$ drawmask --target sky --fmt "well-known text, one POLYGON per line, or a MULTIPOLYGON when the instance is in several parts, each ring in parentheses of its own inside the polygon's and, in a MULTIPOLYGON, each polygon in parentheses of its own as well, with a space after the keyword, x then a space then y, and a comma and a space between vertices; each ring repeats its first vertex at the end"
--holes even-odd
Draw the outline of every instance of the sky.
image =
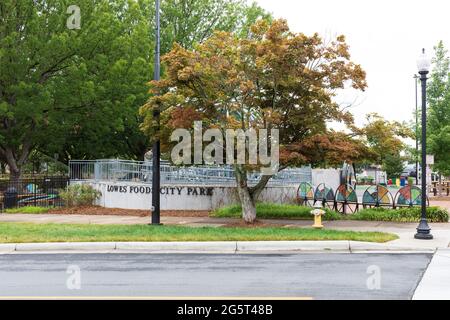
POLYGON ((415 107, 415 85, 413 77, 417 70, 417 60, 423 47, 429 56, 433 56, 433 47, 442 39, 446 47, 450 47, 450 1, 445 0, 325 0, 255 0, 259 5, 270 12, 277 18, 286 18, 292 31, 312 35, 315 31, 328 38, 341 34, 346 35, 353 61, 361 65, 367 74, 368 88, 364 93, 346 90, 337 97, 336 101, 343 104, 353 103, 351 111, 355 116, 356 124, 361 125, 365 123, 365 114, 377 112, 389 120, 404 121, 412 121, 415 107))

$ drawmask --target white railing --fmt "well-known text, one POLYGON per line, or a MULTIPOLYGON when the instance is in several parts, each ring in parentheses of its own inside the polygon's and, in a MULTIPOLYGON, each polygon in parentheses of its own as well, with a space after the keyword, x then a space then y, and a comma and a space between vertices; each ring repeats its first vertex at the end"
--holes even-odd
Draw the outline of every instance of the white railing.
MULTIPOLYGON (((83 160, 73 160, 69 162, 69 174, 72 181, 116 181, 147 183, 151 183, 152 179, 152 162, 146 162, 119 160, 95 160, 91 161, 83 160)), ((182 167, 170 165, 168 162, 161 161, 161 184, 213 185, 234 185, 235 181, 234 172, 231 166, 202 166, 182 167)), ((270 180, 269 184, 276 185, 289 185, 312 181, 312 169, 309 167, 301 168, 290 168, 282 170, 270 180)), ((260 173, 253 173, 248 176, 250 184, 256 183, 260 178, 260 173)))

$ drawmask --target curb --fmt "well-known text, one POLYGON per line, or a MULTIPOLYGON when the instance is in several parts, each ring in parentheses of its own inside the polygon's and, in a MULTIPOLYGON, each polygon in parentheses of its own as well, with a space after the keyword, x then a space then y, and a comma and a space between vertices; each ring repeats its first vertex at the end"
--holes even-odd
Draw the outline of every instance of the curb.
POLYGON ((109 242, 99 242, 97 243, 28 243, 16 244, 15 251, 19 252, 34 251, 48 251, 46 250, 55 251, 78 250, 82 251, 89 250, 95 251, 114 250, 116 249, 116 244, 113 242, 107 243, 109 242))
POLYGON ((16 253, 57 252, 113 252, 174 253, 215 253, 228 254, 251 253, 270 253, 274 254, 283 252, 287 253, 304 252, 333 252, 348 253, 371 252, 435 252, 437 248, 424 248, 409 246, 401 246, 389 244, 385 244, 350 241, 257 241, 253 242, 247 241, 231 241, 229 242, 103 242, 81 243, 31 243, 9 244, 0 244, 0 254, 16 253))

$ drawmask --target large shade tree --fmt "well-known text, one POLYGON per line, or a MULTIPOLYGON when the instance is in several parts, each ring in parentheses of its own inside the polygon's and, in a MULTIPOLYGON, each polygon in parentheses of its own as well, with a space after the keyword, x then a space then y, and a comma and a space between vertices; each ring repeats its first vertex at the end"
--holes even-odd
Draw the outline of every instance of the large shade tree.
POLYGON ((435 155, 435 160, 434 169, 444 175, 450 176, 450 59, 442 41, 435 47, 435 55, 433 59, 433 69, 431 75, 431 79, 428 86, 428 95, 427 95, 429 106, 428 131, 429 129, 428 138, 429 153, 435 155))
MULTIPOLYGON (((75 2, 81 11, 80 29, 68 29, 67 20, 74 12, 68 9, 74 2, 65 0, 1 0, 0 5, 0 162, 8 164, 12 178, 17 180, 33 149, 53 158, 56 153, 60 160, 117 157, 141 159, 150 146, 149 141, 138 128, 141 120, 137 109, 149 98, 147 83, 152 74, 154 51, 154 0, 80 0, 75 2)), ((261 17, 270 18, 260 7, 236 0, 163 0, 162 4, 163 18, 162 34, 163 52, 169 51, 174 41, 178 41, 187 48, 211 35, 215 29, 240 32, 245 25, 261 17)))
MULTIPOLYGON (((354 143, 347 135, 327 130, 327 123, 332 120, 351 124, 353 119, 349 113, 342 110, 333 98, 337 90, 344 88, 346 84, 358 90, 366 89, 365 73, 360 66, 352 62, 344 35, 326 43, 317 33, 311 36, 291 32, 285 20, 277 20, 270 24, 265 21, 260 21, 251 27, 247 37, 241 38, 232 33, 218 32, 190 51, 177 44, 163 59, 167 71, 161 81, 151 83, 153 96, 140 110, 144 117, 143 130, 153 137, 159 137, 168 151, 173 144, 168 139, 175 128, 192 128, 193 121, 201 120, 204 128, 216 128, 223 132, 227 129, 279 129, 280 157, 280 169, 310 163, 334 163, 344 160, 353 160, 362 156, 363 145, 354 143), (154 107, 163 110, 159 122, 152 117, 154 107)), ((255 185, 249 185, 248 174, 257 169, 259 165, 234 164, 238 193, 243 209, 243 219, 248 222, 254 222, 256 218, 255 202, 272 176, 264 174, 255 185)), ((273 141, 274 137, 268 136, 273 141)))
POLYGON ((250 3, 246 0, 162 0, 161 6, 162 54, 167 53, 172 49, 172 45, 176 43, 187 49, 192 49, 194 44, 201 43, 210 37, 214 31, 223 31, 234 32, 242 37, 246 35, 251 25, 255 23, 258 19, 271 20, 272 16, 254 2, 250 3))
POLYGON ((19 0, 4 0, 0 5, 0 156, 8 164, 12 179, 17 179, 32 150, 36 149, 69 157, 74 154, 119 154, 127 148, 125 139, 114 139, 125 133, 130 121, 137 124, 136 113, 137 106, 148 98, 145 89, 145 80, 151 71, 151 41, 141 42, 142 38, 148 37, 149 29, 142 23, 144 17, 137 3, 119 0, 112 2, 104 0, 79 0, 76 5, 81 9, 81 28, 68 28, 67 20, 76 12, 68 9, 73 2, 54 0, 37 1, 19 0))

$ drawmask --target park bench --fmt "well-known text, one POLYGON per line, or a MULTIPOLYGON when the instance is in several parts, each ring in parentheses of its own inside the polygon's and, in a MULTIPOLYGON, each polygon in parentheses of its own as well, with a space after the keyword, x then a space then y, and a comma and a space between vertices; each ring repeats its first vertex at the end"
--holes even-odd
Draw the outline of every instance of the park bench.
POLYGON ((434 181, 436 182, 432 182, 432 191, 434 196, 441 196, 444 194, 449 197, 450 193, 450 181, 446 181, 440 182, 434 181))

